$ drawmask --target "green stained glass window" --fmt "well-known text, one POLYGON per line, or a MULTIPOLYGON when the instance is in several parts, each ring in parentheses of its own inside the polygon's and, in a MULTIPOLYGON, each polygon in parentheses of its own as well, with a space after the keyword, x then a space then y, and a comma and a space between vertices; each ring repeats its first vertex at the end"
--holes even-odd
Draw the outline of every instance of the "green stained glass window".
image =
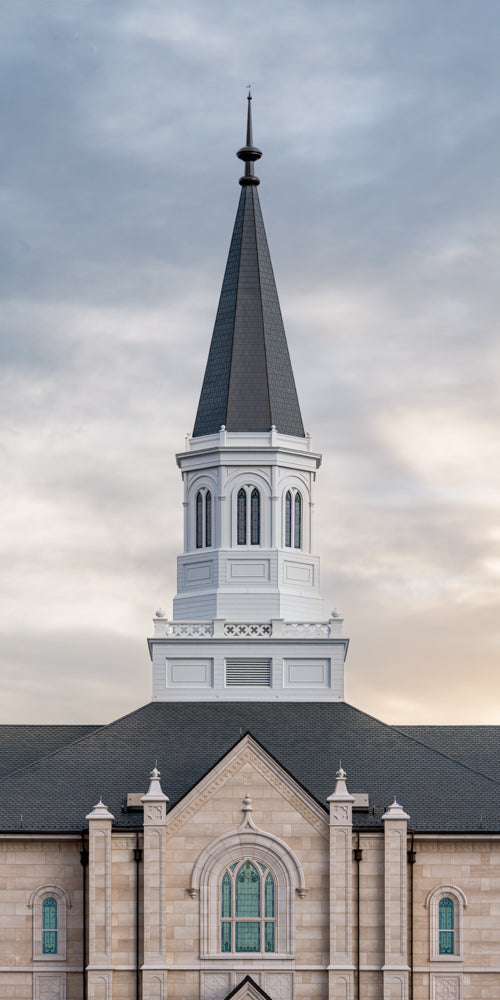
POLYGON ((235 926, 236 932, 236 952, 260 952, 260 921, 237 921, 235 926))
POLYGON ((439 901, 439 954, 454 954, 454 905, 452 899, 445 897, 439 901))
POLYGON ((275 950, 274 938, 275 926, 274 922, 265 922, 265 952, 274 952, 275 950))
POLYGON ((228 873, 226 872, 222 881, 222 900, 221 915, 224 919, 232 916, 232 905, 231 907, 232 888, 231 879, 228 873))
POLYGON ((52 897, 48 897, 43 901, 42 908, 42 926, 43 946, 42 948, 43 954, 57 954, 57 901, 52 897))
POLYGON ((258 918, 260 915, 260 878, 257 870, 253 864, 249 862, 245 862, 240 868, 237 874, 236 883, 236 917, 251 917, 258 918))
POLYGON ((221 952, 275 953, 275 881, 267 865, 260 861, 245 861, 232 863, 224 873, 221 883, 221 952))
POLYGON ((231 952, 231 922, 223 921, 221 927, 221 951, 224 953, 231 952))
POLYGON ((274 881, 272 875, 268 874, 265 881, 265 917, 274 917, 274 881))

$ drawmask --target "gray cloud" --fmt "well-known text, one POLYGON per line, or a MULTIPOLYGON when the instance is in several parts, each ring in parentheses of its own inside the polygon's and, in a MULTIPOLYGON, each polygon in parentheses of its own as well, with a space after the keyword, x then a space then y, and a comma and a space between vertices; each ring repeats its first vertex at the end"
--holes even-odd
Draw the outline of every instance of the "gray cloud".
POLYGON ((396 721, 496 720, 496 678, 500 640, 495 622, 500 561, 498 281, 499 26, 496 0, 431 3, 301 0, 289 3, 186 3, 177 9, 151 0, 110 4, 21 1, 5 10, 0 52, 2 167, 0 190, 3 311, 0 386, 2 492, 0 577, 4 716, 21 721, 105 721, 146 698, 148 665, 144 639, 152 612, 161 603, 169 611, 181 538, 181 486, 173 456, 192 426, 238 195, 236 150, 243 138, 244 84, 253 82, 256 142, 263 148, 261 197, 305 421, 325 459, 318 482, 316 535, 327 599, 344 610, 351 639, 347 694, 365 709, 396 721))

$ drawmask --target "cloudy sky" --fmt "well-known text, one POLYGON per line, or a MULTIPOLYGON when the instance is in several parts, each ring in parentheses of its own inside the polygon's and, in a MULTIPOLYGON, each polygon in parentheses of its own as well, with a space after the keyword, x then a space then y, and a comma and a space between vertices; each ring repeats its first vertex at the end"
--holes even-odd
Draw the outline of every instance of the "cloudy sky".
POLYGON ((2 307, 0 408, 1 516, 1 722, 105 722, 149 700, 150 666, 145 639, 158 605, 170 612, 181 540, 181 484, 174 457, 192 428, 239 191, 240 165, 233 153, 243 142, 246 86, 252 83, 255 139, 263 151, 260 194, 305 423, 324 459, 317 491, 316 536, 328 606, 341 608, 351 640, 345 691, 350 702, 390 722, 500 722, 500 401, 499 293, 500 15, 498 0, 232 0, 119 0, 18 0, 2 5, 0 118, 2 307))

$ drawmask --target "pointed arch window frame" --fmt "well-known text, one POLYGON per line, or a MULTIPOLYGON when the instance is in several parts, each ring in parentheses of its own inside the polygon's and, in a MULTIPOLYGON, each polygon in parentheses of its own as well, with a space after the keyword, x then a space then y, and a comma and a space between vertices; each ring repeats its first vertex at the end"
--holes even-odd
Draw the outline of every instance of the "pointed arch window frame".
POLYGON ((194 541, 196 550, 212 547, 214 530, 213 521, 213 497, 212 490, 207 486, 201 486, 196 489, 194 504, 194 541))
POLYGON ((254 827, 239 829, 217 838, 202 851, 193 868, 189 893, 193 899, 200 898, 200 955, 201 959, 234 960, 236 954, 269 960, 289 959, 295 955, 295 897, 304 898, 306 893, 304 874, 298 858, 285 843, 278 838, 254 827), (221 926, 222 880, 226 871, 234 863, 240 865, 246 861, 264 864, 273 876, 275 891, 275 952, 221 952, 221 926))
POLYGON ((239 487, 236 492, 236 542, 238 546, 248 546, 255 547, 261 545, 262 533, 262 513, 261 490, 254 484, 248 483, 239 487))
POLYGON ((283 513, 283 544, 285 548, 300 551, 303 547, 303 496, 301 490, 292 486, 288 486, 284 492, 283 513))

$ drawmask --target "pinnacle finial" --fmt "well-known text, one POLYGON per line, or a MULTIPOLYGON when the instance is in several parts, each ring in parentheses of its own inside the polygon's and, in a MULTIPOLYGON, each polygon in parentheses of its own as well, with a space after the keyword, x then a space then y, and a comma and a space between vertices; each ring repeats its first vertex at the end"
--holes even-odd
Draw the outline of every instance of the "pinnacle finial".
POLYGON ((247 120, 246 145, 237 151, 237 157, 245 162, 245 172, 244 176, 240 178, 239 182, 242 186, 249 185, 258 185, 261 181, 254 175, 254 162, 262 157, 262 153, 258 148, 253 145, 253 135, 251 105, 252 98, 250 85, 248 85, 247 108, 247 120))

